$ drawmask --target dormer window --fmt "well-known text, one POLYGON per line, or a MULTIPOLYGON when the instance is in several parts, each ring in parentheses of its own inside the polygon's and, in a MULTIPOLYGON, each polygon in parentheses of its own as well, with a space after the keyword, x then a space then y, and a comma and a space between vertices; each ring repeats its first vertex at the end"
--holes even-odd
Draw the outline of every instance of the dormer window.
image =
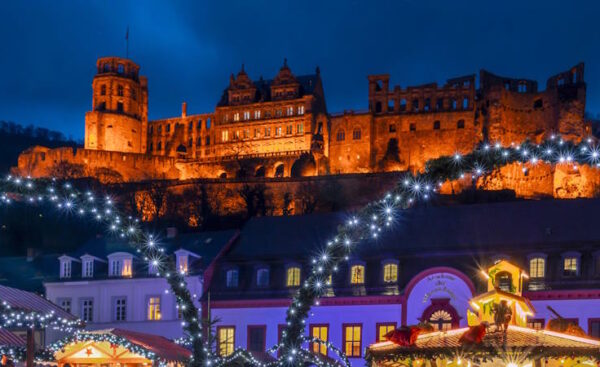
POLYGON ((540 256, 534 256, 529 259, 529 277, 533 279, 537 279, 544 278, 545 276, 545 268, 546 260, 544 257, 540 256))
POLYGON ((269 269, 267 268, 258 268, 256 272, 256 285, 259 287, 267 287, 269 284, 269 269))
POLYGON ((579 276, 580 268, 580 253, 571 252, 563 254, 562 259, 563 277, 575 277, 579 276))
POLYGON ((175 250, 176 260, 176 267, 180 273, 185 274, 187 274, 190 270, 190 257, 192 257, 199 258, 200 256, 184 249, 180 249, 176 251, 175 250))
POLYGON ((363 265, 352 265, 350 269, 350 283, 353 285, 360 285, 364 284, 365 278, 365 266, 363 265))
POLYGON ((236 269, 228 269, 226 273, 226 284, 227 288, 236 288, 238 285, 239 275, 239 271, 236 269))
POLYGON ((71 272, 72 266, 72 262, 69 260, 63 260, 62 262, 61 260, 60 277, 61 278, 71 278, 71 276, 72 270, 71 272))
POLYGON ((94 265, 93 259, 87 259, 83 261, 82 270, 82 277, 89 278, 93 277, 93 263, 94 265))
POLYGON ((115 253, 108 256, 109 262, 109 275, 112 277, 132 277, 132 255, 125 253, 115 253))
POLYGON ((398 280, 398 263, 393 261, 388 261, 383 264, 383 282, 386 283, 396 283, 398 280))
POLYGON ((300 284, 300 277, 301 271, 300 267, 296 266, 291 266, 287 268, 286 285, 288 287, 298 287, 300 284))

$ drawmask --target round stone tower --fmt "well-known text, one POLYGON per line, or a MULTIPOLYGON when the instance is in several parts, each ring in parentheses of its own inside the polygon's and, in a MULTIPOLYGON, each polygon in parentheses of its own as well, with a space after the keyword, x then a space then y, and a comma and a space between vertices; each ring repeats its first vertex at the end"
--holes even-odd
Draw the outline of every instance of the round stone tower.
POLYGON ((105 57, 97 60, 97 73, 92 82, 93 94, 92 104, 93 110, 86 113, 85 122, 85 148, 89 149, 136 153, 145 153, 147 136, 147 112, 148 100, 147 81, 145 77, 139 76, 139 66, 130 60, 117 57, 105 57))

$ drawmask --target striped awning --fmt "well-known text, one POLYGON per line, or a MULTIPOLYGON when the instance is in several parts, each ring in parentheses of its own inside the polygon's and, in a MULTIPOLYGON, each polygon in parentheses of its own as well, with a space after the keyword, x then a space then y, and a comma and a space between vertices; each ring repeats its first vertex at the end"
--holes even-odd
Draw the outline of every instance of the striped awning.
POLYGON ((17 335, 5 329, 0 329, 0 347, 24 347, 26 346, 26 342, 24 339, 17 335))
POLYGON ((57 305, 34 293, 18 289, 0 285, 0 302, 6 302, 10 307, 28 312, 34 312, 47 314, 52 312, 57 316, 66 319, 76 320, 76 317, 65 311, 57 305))

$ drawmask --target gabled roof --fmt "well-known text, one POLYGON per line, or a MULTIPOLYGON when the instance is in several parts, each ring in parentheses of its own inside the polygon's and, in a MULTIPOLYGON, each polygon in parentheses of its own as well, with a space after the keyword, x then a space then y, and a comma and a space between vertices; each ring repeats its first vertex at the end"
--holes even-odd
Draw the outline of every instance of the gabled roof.
POLYGON ((76 319, 75 317, 58 306, 44 298, 36 294, 18 289, 5 286, 0 286, 0 302, 5 302, 13 308, 29 312, 35 312, 44 314, 53 313, 59 317, 72 320, 76 319))
MULTIPOLYGON (((317 84, 320 78, 318 74, 311 74, 307 75, 296 76, 296 81, 300 84, 299 97, 307 95, 312 95, 317 84)), ((261 79, 254 81, 254 85, 257 89, 255 99, 249 103, 261 102, 260 101, 266 102, 271 101, 271 85, 274 80, 272 79, 268 80, 261 79)), ((223 107, 229 105, 228 92, 229 88, 226 88, 223 93, 216 107, 223 107)))
POLYGON ((26 345, 26 341, 22 338, 15 334, 5 329, 1 328, 0 329, 0 347, 6 346, 7 347, 25 347, 26 345))

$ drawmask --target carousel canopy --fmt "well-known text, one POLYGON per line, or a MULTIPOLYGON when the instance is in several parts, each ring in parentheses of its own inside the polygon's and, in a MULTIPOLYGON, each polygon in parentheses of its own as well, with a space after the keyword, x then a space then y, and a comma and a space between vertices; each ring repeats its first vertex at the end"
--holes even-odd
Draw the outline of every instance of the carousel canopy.
POLYGON ((400 360, 407 358, 454 358, 458 355, 471 356, 481 358, 490 358, 500 355, 503 351, 518 350, 525 351, 534 358, 573 356, 595 358, 600 358, 600 340, 576 336, 545 330, 537 330, 513 325, 509 325, 507 332, 492 332, 485 335, 480 343, 472 344, 465 344, 458 340, 469 328, 457 329, 445 332, 435 332, 418 335, 415 345, 407 346, 401 346, 388 341, 374 344, 369 347, 368 358, 372 358, 379 365, 392 366, 398 364, 400 360))

